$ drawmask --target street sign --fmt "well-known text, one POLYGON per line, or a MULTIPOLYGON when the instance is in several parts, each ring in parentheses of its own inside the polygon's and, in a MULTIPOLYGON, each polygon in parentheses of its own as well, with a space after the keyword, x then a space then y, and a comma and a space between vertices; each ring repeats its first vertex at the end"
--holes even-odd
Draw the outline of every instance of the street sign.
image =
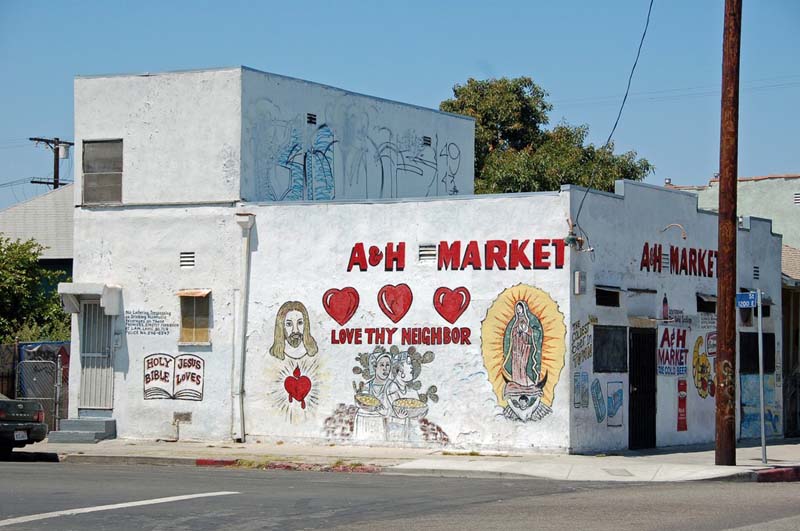
POLYGON ((736 308, 753 308, 757 307, 757 292, 749 292, 736 294, 736 308))

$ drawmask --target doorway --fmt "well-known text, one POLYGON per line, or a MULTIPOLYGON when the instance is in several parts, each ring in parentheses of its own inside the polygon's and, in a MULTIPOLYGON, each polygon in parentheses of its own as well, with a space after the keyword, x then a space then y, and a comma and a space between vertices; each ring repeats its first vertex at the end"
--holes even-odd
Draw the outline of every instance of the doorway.
POLYGON ((98 301, 81 301, 80 355, 81 369, 79 407, 87 409, 111 409, 113 405, 113 374, 112 353, 113 331, 113 316, 106 316, 98 301))
POLYGON ((629 335, 629 396, 629 449, 641 449, 654 448, 656 444, 656 348, 657 336, 656 329, 648 328, 629 328, 629 335))

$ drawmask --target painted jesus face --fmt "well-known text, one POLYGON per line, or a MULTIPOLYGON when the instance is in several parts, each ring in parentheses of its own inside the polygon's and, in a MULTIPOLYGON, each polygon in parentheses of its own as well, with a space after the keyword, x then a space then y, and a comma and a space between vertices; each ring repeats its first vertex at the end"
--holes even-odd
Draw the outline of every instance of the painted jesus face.
POLYGON ((287 313, 284 322, 284 326, 286 341, 291 347, 296 348, 300 345, 302 341, 305 324, 303 316, 301 312, 296 310, 292 310, 287 313))

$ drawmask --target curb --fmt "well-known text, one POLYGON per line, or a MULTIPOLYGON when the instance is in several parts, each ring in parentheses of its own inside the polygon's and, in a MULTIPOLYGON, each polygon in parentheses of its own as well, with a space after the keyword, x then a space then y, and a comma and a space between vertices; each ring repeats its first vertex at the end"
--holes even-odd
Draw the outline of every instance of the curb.
POLYGON ((795 482, 800 481, 800 466, 792 466, 788 467, 778 467, 756 471, 755 474, 757 482, 795 482))
POLYGON ((384 468, 380 473, 384 475, 437 477, 446 478, 477 479, 512 479, 517 480, 548 479, 541 476, 495 471, 485 471, 445 469, 407 468, 384 468))
POLYGON ((68 454, 63 454, 58 456, 60 462, 75 464, 125 465, 176 466, 211 467, 217 468, 233 467, 274 470, 305 471, 349 473, 379 473, 383 470, 376 465, 353 464, 332 464, 334 465, 288 461, 266 461, 262 463, 254 463, 255 466, 242 466, 243 460, 238 459, 174 457, 130 456, 68 454))
POLYGON ((131 456, 116 456, 73 454, 59 455, 59 461, 68 463, 81 464, 122 465, 142 465, 165 466, 196 466, 197 459, 193 458, 169 457, 131 456))

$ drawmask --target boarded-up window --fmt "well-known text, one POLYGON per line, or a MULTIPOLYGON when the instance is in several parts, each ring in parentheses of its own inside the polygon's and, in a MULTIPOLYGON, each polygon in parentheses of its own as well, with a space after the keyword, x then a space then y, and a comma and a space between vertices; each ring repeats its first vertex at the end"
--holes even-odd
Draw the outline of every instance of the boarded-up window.
POLYGON ((104 141, 83 141, 83 204, 121 203, 122 196, 123 140, 106 140, 104 141))
MULTIPOLYGON (((750 332, 739 332, 740 365, 739 369, 741 374, 759 374, 758 334, 750 332)), ((766 374, 775 372, 775 333, 762 333, 763 350, 764 370, 766 374)))
POLYGON ((593 327, 593 368, 594 372, 627 372, 627 331, 626 327, 620 326, 599 326, 597 325, 593 327))
POLYGON ((180 343, 206 343, 210 342, 209 326, 210 320, 210 294, 209 290, 188 290, 179 293, 181 304, 181 318, 180 343))

